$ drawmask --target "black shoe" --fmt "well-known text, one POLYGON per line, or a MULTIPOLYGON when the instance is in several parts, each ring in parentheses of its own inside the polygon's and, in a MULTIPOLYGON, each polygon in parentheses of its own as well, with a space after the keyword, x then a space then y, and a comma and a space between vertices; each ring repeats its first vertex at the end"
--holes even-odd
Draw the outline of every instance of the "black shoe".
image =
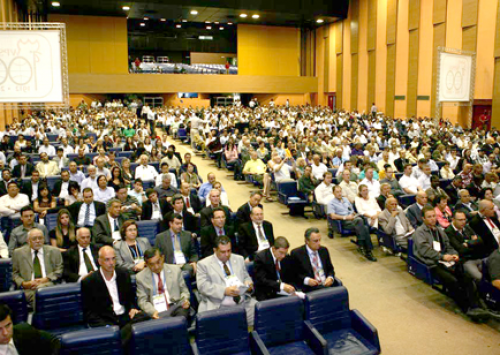
POLYGON ((483 322, 490 318, 491 316, 489 311, 481 308, 476 308, 472 309, 469 309, 466 314, 469 318, 475 322, 483 322))
POLYGON ((377 260, 376 256, 375 258, 371 251, 367 250, 369 251, 366 251, 365 255, 364 255, 366 259, 370 261, 374 262, 378 261, 377 260))
POLYGON ((489 309, 486 309, 486 311, 489 315, 490 318, 495 320, 500 321, 500 313, 497 312, 489 309))

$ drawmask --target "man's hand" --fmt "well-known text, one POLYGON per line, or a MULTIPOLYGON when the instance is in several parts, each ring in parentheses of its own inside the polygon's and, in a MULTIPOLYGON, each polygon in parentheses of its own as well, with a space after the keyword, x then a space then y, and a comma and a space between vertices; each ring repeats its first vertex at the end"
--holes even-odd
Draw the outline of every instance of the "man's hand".
POLYGON ((467 243, 463 243, 463 246, 466 248, 468 248, 468 244, 467 243))
POLYGON ((283 289, 286 293, 290 294, 294 294, 296 290, 295 289, 294 287, 288 284, 283 284, 283 289))
POLYGON ((141 262, 136 265, 135 264, 134 271, 138 272, 142 271, 145 267, 146 265, 144 261, 142 262, 141 262))
POLYGON ((226 287, 225 291, 225 295, 228 296, 239 296, 239 290, 237 286, 233 286, 229 287, 226 287))
POLYGON ((470 238, 473 240, 477 240, 478 239, 477 235, 474 235, 470 238))
POLYGON ((443 260, 447 262, 452 261, 454 261, 454 257, 456 256, 452 255, 449 255, 447 254, 443 256, 443 260))
POLYGON ((190 305, 190 302, 187 300, 185 300, 182 305, 182 308, 185 309, 189 309, 190 305))
POLYGON ((251 261, 248 256, 247 258, 244 259, 246 260, 244 260, 246 264, 252 263, 251 262, 251 261))
POLYGON ((399 213, 400 212, 396 210, 391 213, 392 217, 396 217, 399 213))
POLYGON ((334 279, 332 277, 328 277, 325 282, 324 286, 327 287, 329 287, 333 285, 334 279))
POLYGON ((32 287, 32 281, 24 281, 26 282, 22 282, 22 287, 25 289, 31 289, 32 287))
POLYGON ((253 285, 252 281, 246 281, 245 284, 248 288, 247 292, 251 292, 253 289, 253 285))
POLYGON ((129 311, 129 315, 130 319, 133 319, 134 318, 136 314, 140 313, 141 311, 136 309, 132 309, 129 311))
POLYGON ((319 286, 320 282, 315 279, 310 278, 308 281, 308 285, 311 287, 314 287, 319 286))

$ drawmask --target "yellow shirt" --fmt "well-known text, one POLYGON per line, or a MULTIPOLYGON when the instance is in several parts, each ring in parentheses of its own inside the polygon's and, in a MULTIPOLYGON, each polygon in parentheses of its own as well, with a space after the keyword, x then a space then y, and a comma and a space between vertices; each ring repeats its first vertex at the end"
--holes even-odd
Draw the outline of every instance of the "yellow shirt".
POLYGON ((259 174, 264 174, 266 171, 266 166, 262 160, 258 159, 256 160, 249 160, 245 165, 243 171, 244 173, 259 174))

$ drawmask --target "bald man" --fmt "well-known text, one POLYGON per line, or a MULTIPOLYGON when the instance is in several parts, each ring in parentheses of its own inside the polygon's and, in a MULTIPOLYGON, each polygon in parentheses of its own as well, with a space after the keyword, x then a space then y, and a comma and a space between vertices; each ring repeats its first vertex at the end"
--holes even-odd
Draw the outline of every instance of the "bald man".
POLYGON ((496 215, 494 208, 494 204, 490 201, 484 199, 479 202, 478 212, 470 221, 469 225, 475 232, 483 240, 484 246, 485 257, 488 256, 498 249, 500 245, 500 223, 496 215))
POLYGON ((415 229, 423 224, 422 211, 423 207, 427 204, 428 198, 426 192, 421 190, 417 193, 416 198, 416 203, 409 206, 406 212, 406 215, 412 226, 415 229))
POLYGON ((410 222, 401 208, 399 208, 397 199, 393 197, 388 197, 385 202, 385 208, 379 216, 379 227, 387 234, 391 236, 395 239, 397 245, 404 249, 408 249, 408 240, 415 231, 410 222))

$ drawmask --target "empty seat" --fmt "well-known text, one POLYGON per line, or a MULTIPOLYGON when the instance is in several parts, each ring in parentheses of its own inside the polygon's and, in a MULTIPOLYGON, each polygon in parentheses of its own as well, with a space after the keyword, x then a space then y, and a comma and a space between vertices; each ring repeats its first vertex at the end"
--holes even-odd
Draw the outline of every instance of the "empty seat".
POLYGON ((120 333, 120 328, 117 326, 111 326, 109 327, 100 327, 66 333, 61 336, 61 346, 60 355, 123 355, 120 333))
POLYGON ((156 235, 158 234, 159 228, 159 222, 156 220, 144 220, 142 221, 137 221, 138 235, 141 237, 147 238, 152 246, 155 244, 156 235))
POLYGON ((27 322, 28 316, 28 310, 27 303, 25 297, 24 291, 20 290, 16 290, 18 291, 4 292, 0 293, 0 303, 8 305, 12 311, 13 314, 12 317, 14 324, 25 322, 27 322))
POLYGON ((348 293, 346 287, 335 287, 311 292, 306 295, 305 306, 306 310, 305 314, 306 322, 312 329, 316 329, 328 343, 329 354, 339 354, 374 355, 380 353, 380 344, 377 330, 356 310, 349 310, 349 304, 348 293))
POLYGON ((56 227, 57 223, 57 217, 58 213, 48 213, 45 217, 45 225, 47 229, 47 230, 51 231, 52 230, 56 227))
POLYGON ((0 292, 4 292, 10 290, 10 289, 12 285, 12 260, 10 259, 0 259, 0 292))
POLYGON ((131 158, 131 157, 133 153, 132 151, 121 151, 117 153, 118 157, 122 157, 131 158))
POLYGON ((171 318, 166 318, 137 323, 132 326, 132 335, 130 343, 130 349, 129 353, 132 355, 143 355, 166 354, 186 355, 190 354, 190 348, 188 336, 186 319, 182 317, 173 317, 171 318))

